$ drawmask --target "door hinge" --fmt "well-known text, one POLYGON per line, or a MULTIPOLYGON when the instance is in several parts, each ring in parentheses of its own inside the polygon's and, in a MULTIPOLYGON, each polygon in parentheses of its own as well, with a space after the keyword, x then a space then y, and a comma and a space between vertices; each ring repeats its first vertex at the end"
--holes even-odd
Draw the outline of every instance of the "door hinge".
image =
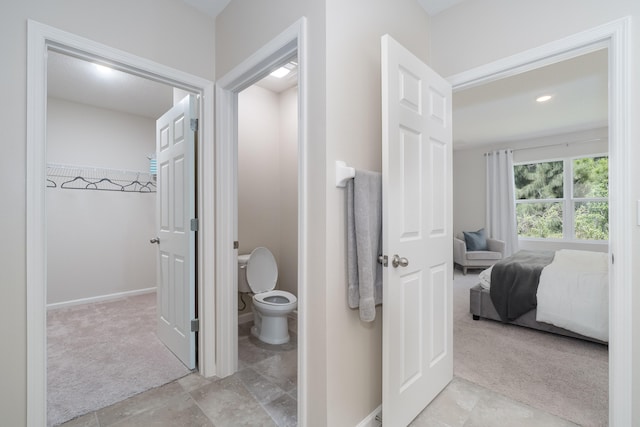
POLYGON ((378 258, 378 262, 380 265, 381 263, 383 267, 387 267, 388 265, 388 256, 386 255, 379 255, 378 258))
POLYGON ((191 130, 195 132, 198 131, 199 124, 199 120, 196 118, 190 120, 190 124, 191 130))
POLYGON ((190 222, 190 227, 191 231, 199 231, 199 222, 198 218, 192 218, 190 222))
POLYGON ((191 332, 198 332, 199 330, 199 319, 196 318, 196 319, 191 320, 191 332))
POLYGON ((233 244, 233 249, 238 249, 239 247, 239 243, 238 241, 234 241, 233 244))
POLYGON ((611 264, 614 264, 615 262, 614 254, 612 252, 611 257, 611 264))

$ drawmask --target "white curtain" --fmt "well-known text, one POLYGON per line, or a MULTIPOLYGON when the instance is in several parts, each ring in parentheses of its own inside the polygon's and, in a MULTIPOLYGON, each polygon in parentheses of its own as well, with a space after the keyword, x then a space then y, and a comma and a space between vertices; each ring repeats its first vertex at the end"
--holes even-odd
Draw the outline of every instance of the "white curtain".
POLYGON ((516 221, 514 177, 513 170, 513 155, 512 150, 498 150, 486 154, 486 180, 487 194, 486 213, 487 223, 486 228, 487 236, 505 242, 505 257, 515 253, 518 249, 517 225, 516 221))

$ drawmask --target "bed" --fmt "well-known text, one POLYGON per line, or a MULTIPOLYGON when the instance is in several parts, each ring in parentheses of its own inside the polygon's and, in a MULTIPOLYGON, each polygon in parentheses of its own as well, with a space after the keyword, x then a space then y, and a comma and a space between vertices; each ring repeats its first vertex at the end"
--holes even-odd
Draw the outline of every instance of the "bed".
POLYGON ((482 318, 495 320, 571 337, 583 339, 604 344, 608 343, 608 257, 606 253, 569 250, 562 250, 554 252, 520 251, 480 273, 480 283, 470 289, 470 311, 475 321, 482 318))

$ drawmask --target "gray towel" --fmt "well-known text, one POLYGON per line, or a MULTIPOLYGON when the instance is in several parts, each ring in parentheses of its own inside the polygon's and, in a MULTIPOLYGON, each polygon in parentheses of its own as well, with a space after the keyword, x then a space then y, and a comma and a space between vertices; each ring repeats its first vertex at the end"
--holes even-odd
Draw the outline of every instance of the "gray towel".
POLYGON ((380 172, 356 171, 354 179, 347 182, 347 256, 348 278, 348 303, 351 308, 359 308, 360 319, 369 322, 375 320, 375 305, 382 303, 382 265, 377 261, 382 249, 382 181, 380 172))

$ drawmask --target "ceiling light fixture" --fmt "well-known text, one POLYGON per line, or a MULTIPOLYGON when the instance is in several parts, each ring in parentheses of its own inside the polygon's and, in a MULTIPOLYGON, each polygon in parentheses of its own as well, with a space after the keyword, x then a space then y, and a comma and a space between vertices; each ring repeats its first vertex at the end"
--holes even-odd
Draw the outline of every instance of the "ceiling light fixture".
POLYGON ((93 63, 94 67, 96 68, 99 73, 104 75, 109 74, 113 71, 113 69, 107 66, 101 64, 93 63))
POLYGON ((549 101, 551 98, 552 100, 552 95, 545 95, 538 97, 536 100, 537 102, 542 103, 549 101))
POLYGON ((278 78, 282 78, 287 75, 291 72, 291 70, 283 66, 274 71, 269 74, 272 76, 278 78))

